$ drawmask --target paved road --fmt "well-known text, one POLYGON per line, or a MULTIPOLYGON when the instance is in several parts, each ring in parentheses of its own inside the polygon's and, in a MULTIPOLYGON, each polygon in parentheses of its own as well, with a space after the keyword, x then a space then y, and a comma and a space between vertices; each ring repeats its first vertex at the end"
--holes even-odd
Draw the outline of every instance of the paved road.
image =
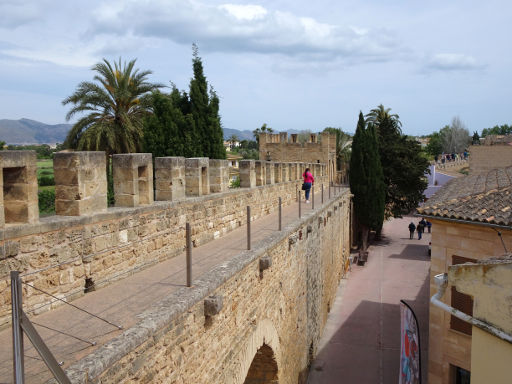
POLYGON ((407 225, 411 220, 418 222, 418 218, 406 217, 387 222, 384 226, 382 242, 369 247, 369 259, 365 266, 353 266, 347 280, 343 280, 328 318, 324 334, 319 344, 317 358, 312 364, 308 384, 398 384, 400 342, 399 300, 404 299, 414 309, 419 320, 424 383, 426 383, 426 370, 428 347, 429 272, 430 262, 427 252, 430 235, 426 233, 422 240, 409 240, 407 225))
POLYGON ((432 164, 430 167, 430 175, 427 175, 428 179, 428 186, 424 193, 427 198, 430 198, 434 194, 445 184, 449 181, 455 177, 443 173, 436 170, 434 173, 434 167, 432 164), (437 185, 435 185, 435 181, 437 181, 437 185))

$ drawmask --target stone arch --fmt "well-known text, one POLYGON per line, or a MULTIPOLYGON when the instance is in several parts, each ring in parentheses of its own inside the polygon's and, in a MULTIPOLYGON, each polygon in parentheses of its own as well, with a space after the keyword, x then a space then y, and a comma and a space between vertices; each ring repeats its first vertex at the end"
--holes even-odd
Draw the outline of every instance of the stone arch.
POLYGON ((256 361, 256 364, 263 364, 268 363, 269 372, 272 376, 273 369, 276 371, 276 379, 273 381, 268 381, 268 383, 278 383, 278 379, 280 372, 280 368, 281 354, 279 342, 279 337, 273 324, 269 319, 265 319, 257 323, 254 330, 245 341, 245 347, 241 352, 235 364, 236 368, 232 376, 226 377, 228 384, 249 384, 246 380, 253 362, 256 361))
POLYGON ((274 351, 267 344, 263 344, 263 346, 259 348, 252 362, 244 382, 244 384, 278 384, 278 369, 274 351))

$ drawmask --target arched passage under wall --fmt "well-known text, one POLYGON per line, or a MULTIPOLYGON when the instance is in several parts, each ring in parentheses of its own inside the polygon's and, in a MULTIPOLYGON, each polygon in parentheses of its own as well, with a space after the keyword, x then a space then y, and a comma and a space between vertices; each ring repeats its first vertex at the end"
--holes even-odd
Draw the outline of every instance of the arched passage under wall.
POLYGON ((244 384, 278 384, 278 368, 274 353, 271 347, 264 343, 263 345, 257 352, 252 362, 244 382, 244 384))
MULTIPOLYGON (((222 380, 226 384, 245 384, 247 377, 252 377, 249 373, 254 361, 262 362, 264 357, 271 355, 275 364, 275 370, 277 374, 275 381, 268 381, 268 383, 277 383, 283 372, 281 372, 281 353, 279 339, 276 329, 271 320, 265 319, 257 322, 257 324, 242 342, 243 347, 238 355, 231 360, 230 366, 225 368, 225 375, 222 380)), ((267 381, 261 381, 261 383, 267 383, 267 381)))

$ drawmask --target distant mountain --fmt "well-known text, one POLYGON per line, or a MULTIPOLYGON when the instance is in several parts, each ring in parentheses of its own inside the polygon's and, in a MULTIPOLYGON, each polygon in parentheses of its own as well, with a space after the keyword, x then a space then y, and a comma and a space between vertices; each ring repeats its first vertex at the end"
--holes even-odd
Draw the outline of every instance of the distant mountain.
POLYGON ((62 124, 50 125, 28 119, 23 118, 18 120, 10 120, 4 119, 0 120, 0 141, 4 141, 8 144, 49 144, 62 143, 71 127, 71 124, 62 124))
POLYGON ((223 128, 224 135, 224 139, 226 140, 230 138, 233 135, 237 136, 240 140, 255 140, 252 131, 246 130, 242 131, 234 129, 227 128, 223 128))

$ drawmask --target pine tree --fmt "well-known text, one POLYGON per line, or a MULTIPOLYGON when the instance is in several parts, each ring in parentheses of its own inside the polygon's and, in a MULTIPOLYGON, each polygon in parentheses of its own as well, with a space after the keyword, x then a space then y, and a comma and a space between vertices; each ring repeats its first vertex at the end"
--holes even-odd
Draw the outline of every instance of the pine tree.
POLYGON ((378 144, 375 126, 371 123, 367 129, 362 111, 360 113, 356 131, 353 139, 350 166, 350 183, 351 191, 354 195, 354 206, 356 218, 362 232, 362 249, 366 251, 369 231, 371 229, 381 231, 384 215, 385 188, 382 170, 378 148, 378 144))

